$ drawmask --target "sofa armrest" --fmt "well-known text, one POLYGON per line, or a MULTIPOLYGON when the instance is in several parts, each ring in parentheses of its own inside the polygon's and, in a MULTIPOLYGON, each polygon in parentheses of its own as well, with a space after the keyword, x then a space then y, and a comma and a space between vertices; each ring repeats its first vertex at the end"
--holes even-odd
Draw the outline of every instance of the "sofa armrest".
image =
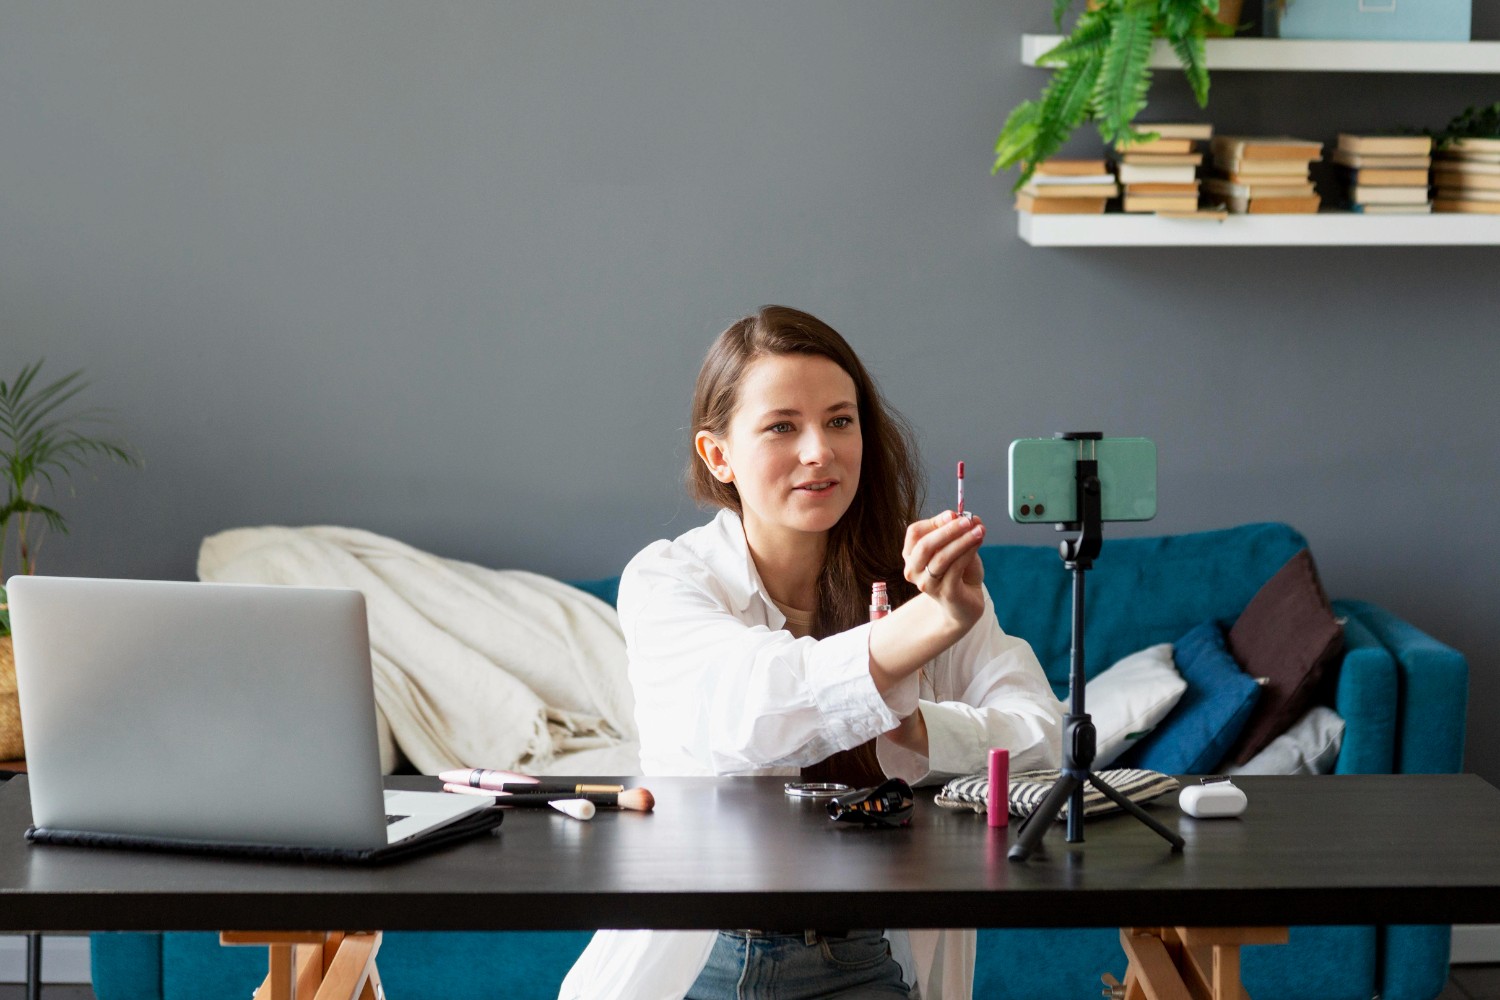
POLYGON ((1382 608, 1364 601, 1337 602, 1339 607, 1365 625, 1391 653, 1396 663, 1398 690, 1394 773, 1458 773, 1463 766, 1469 667, 1463 655, 1382 608))
POLYGON ((1397 669, 1393 657, 1377 637, 1349 612, 1338 610, 1340 616, 1347 619, 1344 624, 1345 647, 1334 694, 1333 707, 1345 721, 1345 730, 1336 768, 1338 774, 1392 774, 1395 759, 1398 689, 1397 669))

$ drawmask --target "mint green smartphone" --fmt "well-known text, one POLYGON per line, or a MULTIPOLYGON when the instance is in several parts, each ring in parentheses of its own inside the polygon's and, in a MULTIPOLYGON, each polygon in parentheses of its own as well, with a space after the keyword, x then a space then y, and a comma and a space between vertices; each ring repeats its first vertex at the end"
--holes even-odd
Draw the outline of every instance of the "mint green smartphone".
POLYGON ((1097 458, 1101 490, 1101 517, 1103 521, 1138 521, 1154 519, 1157 506, 1157 453, 1154 441, 1146 438, 1108 438, 1093 440, 1021 439, 1012 442, 1009 451, 1009 514, 1017 523, 1047 523, 1070 522, 1076 520, 1076 461, 1080 458, 1097 458))

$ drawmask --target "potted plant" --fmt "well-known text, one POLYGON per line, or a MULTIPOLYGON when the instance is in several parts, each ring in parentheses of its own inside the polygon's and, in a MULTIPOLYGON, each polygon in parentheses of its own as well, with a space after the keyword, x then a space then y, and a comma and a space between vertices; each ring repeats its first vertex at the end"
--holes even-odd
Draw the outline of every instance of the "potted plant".
POLYGON ((1500 139, 1500 102, 1485 106, 1470 106, 1450 120, 1442 131, 1428 133, 1433 136, 1433 149, 1439 151, 1462 148, 1464 139, 1500 139))
MULTIPOLYGON (((44 485, 50 493, 92 458, 105 457, 132 465, 141 464, 124 443, 85 435, 81 429, 101 421, 102 411, 95 409, 60 412, 89 386, 78 370, 40 388, 35 381, 43 362, 23 367, 12 382, 0 381, 0 460, 6 493, 0 512, 0 584, 5 580, 5 559, 13 520, 16 524, 20 574, 34 573, 37 553, 47 531, 67 533, 66 521, 57 509, 39 502, 44 485)), ((4 586, 0 585, 0 760, 18 758, 25 754, 16 695, 13 650, 4 586)))
MULTIPOLYGON (((1056 154, 1076 129, 1091 120, 1106 143, 1151 138, 1153 133, 1136 133, 1131 122, 1145 107, 1151 83, 1150 60, 1155 39, 1164 38, 1179 58, 1198 105, 1206 107, 1209 85, 1204 43, 1208 37, 1233 35, 1239 14, 1239 0, 1091 0, 1063 41, 1040 57, 1038 63, 1052 68, 1052 77, 1037 100, 1026 100, 1012 110, 996 142, 994 172, 1020 166, 1016 190, 1028 181, 1039 163, 1056 154)), ((1074 0, 1054 0, 1054 20, 1059 28, 1074 0)))

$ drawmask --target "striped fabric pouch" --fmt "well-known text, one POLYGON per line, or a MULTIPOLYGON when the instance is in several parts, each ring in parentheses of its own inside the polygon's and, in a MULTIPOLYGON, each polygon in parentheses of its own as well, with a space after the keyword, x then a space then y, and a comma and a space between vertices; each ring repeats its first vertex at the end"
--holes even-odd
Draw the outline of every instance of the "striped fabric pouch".
MULTIPOLYGON (((1175 778, 1157 771, 1120 768, 1097 772, 1100 778, 1133 802, 1141 804, 1178 790, 1181 785, 1175 778)), ((1062 772, 1057 769, 1022 772, 1012 776, 1009 791, 1009 813, 1018 817, 1028 817, 1040 804, 1062 772)), ((935 799, 936 805, 982 813, 987 811, 988 777, 985 771, 952 779, 946 783, 935 799)), ((1084 816, 1091 817, 1122 811, 1091 784, 1085 784, 1084 816)), ((1068 809, 1066 803, 1058 817, 1066 816, 1068 809)))

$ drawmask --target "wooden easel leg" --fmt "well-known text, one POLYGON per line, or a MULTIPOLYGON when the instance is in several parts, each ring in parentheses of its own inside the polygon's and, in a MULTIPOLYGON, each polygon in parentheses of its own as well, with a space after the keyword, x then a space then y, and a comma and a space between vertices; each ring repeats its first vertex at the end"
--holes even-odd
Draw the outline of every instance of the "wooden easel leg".
POLYGON ((314 1000, 359 1000, 373 972, 375 956, 381 940, 381 932, 367 933, 348 933, 344 937, 317 993, 314 1000))
POLYGON ((292 973, 292 945, 272 944, 269 948, 269 973, 256 995, 256 1000, 292 1000, 294 988, 292 973))
POLYGON ((1129 961, 1125 983, 1125 1000, 1250 1000, 1240 980, 1240 946, 1247 944, 1283 944, 1289 939, 1286 927, 1177 928, 1121 928, 1121 942, 1129 961))
POLYGON ((1213 947, 1212 972, 1213 995, 1217 998, 1228 998, 1239 1000, 1241 992, 1239 950, 1238 945, 1222 945, 1213 947))
POLYGON ((1133 978, 1141 987, 1147 1000, 1193 1000, 1181 976, 1156 929, 1140 929, 1122 928, 1120 933, 1121 943, 1129 961, 1127 972, 1127 988, 1133 978))
POLYGON ((235 932, 220 933, 221 945, 265 945, 269 947, 269 973, 255 994, 257 1000, 384 1000, 384 992, 374 960, 382 939, 382 932, 235 932))
POLYGON ((358 1000, 384 1000, 384 991, 378 972, 372 964, 368 978, 358 1000))
POLYGON ((325 979, 345 936, 345 932, 339 931, 326 932, 322 948, 322 975, 325 979))
POLYGON ((310 943, 296 945, 296 996, 305 998, 314 996, 322 982, 324 972, 323 965, 323 950, 321 945, 310 943))

